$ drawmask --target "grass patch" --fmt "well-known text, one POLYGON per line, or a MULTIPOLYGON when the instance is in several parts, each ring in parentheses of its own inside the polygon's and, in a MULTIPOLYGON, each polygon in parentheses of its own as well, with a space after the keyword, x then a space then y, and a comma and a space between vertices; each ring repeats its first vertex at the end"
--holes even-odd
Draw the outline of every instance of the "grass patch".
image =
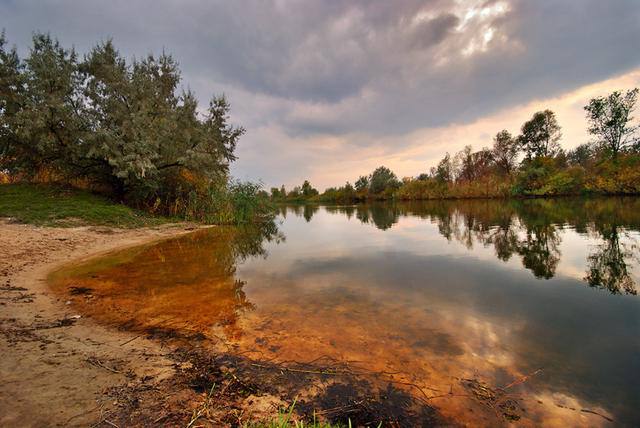
MULTIPOLYGON (((302 421, 298 421, 293 418, 293 414, 296 401, 296 399, 290 407, 280 409, 278 413, 274 419, 266 421, 250 422, 243 424, 242 428, 352 428, 351 420, 348 420, 347 424, 333 424, 325 422, 316 421, 315 415, 312 421, 306 422, 302 421)), ((382 422, 375 427, 377 428, 382 428, 382 422)))
POLYGON ((68 227, 86 225, 97 225, 124 228, 132 228, 157 225, 174 221, 165 217, 157 217, 112 201, 106 198, 85 191, 58 186, 26 184, 0 184, 0 217, 8 217, 22 223, 27 223, 42 226, 57 226, 68 227))

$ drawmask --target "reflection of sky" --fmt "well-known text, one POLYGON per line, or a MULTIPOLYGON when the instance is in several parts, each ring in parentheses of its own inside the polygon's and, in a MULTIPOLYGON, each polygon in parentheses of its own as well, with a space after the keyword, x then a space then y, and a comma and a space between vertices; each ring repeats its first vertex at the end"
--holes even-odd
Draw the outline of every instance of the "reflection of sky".
MULTIPOLYGON (((304 324, 314 325, 314 311, 334 309, 334 321, 346 325, 376 321, 377 327, 370 327, 382 339, 396 335, 400 338, 395 347, 410 346, 420 356, 420 343, 432 347, 425 355, 438 355, 435 348, 444 346, 452 349, 446 367, 451 370, 479 370, 499 384, 518 374, 525 374, 542 367, 543 373, 529 383, 539 396, 564 397, 586 407, 603 409, 615 415, 618 422, 638 421, 640 371, 638 333, 640 329, 640 307, 636 296, 616 296, 586 286, 583 280, 587 257, 599 241, 568 228, 558 231, 560 258, 555 277, 541 281, 523 267, 519 254, 513 254, 508 262, 497 260, 494 248, 475 241, 472 251, 456 240, 447 241, 438 231, 437 225, 426 219, 403 216, 391 228, 384 231, 339 213, 331 214, 320 208, 309 222, 290 213, 282 225, 287 243, 267 247, 270 255, 266 260, 251 259, 239 268, 239 277, 248 281, 245 291, 258 308, 268 312, 272 306, 298 317, 297 331, 304 335, 304 324), (416 324, 433 327, 423 338, 416 324), (423 339, 408 344, 417 335, 423 339), (339 312, 345 305, 348 309, 345 314, 339 312)), ((363 340, 376 341, 365 331, 356 330, 363 340)), ((320 341, 323 333, 314 331, 320 341)))

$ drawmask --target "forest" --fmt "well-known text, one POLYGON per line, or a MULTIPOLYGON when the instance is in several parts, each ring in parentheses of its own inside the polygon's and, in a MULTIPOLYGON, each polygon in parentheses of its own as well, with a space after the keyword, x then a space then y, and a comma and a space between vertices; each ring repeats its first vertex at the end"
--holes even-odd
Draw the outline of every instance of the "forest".
POLYGON ((349 182, 340 187, 330 187, 321 193, 312 186, 308 180, 288 192, 284 187, 271 189, 271 198, 276 201, 298 202, 309 201, 348 203, 369 200, 409 200, 529 197, 592 195, 635 195, 640 193, 640 141, 637 137, 638 126, 632 115, 636 105, 639 90, 616 91, 606 96, 593 98, 584 108, 588 130, 593 140, 569 150, 563 149, 560 143, 562 136, 561 127, 554 112, 549 109, 537 112, 523 124, 518 135, 502 129, 493 138, 492 146, 475 151, 470 145, 452 155, 448 153, 433 167, 417 176, 400 178, 386 166, 380 166, 368 175, 358 177, 353 184, 349 182))

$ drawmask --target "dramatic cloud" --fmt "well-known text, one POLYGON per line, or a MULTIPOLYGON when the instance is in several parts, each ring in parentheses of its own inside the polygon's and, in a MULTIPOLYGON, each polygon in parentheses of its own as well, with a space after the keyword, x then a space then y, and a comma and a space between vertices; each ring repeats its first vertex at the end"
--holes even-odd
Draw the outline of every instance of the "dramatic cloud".
MULTIPOLYGON (((226 1, 60 1, 0 0, 0 24, 22 53, 27 51, 32 30, 48 31, 81 52, 111 36, 124 54, 139 56, 164 49, 180 60, 185 84, 194 89, 204 103, 212 93, 226 92, 233 104, 233 117, 250 131, 241 143, 235 174, 243 178, 263 178, 268 185, 296 183, 310 176, 321 185, 339 184, 379 162, 394 164, 401 174, 414 174, 427 168, 416 164, 440 156, 444 150, 456 150, 466 142, 478 141, 463 135, 447 136, 447 129, 460 129, 498 114, 509 115, 508 109, 574 92, 582 87, 632 72, 640 66, 637 44, 640 39, 640 3, 636 0, 532 1, 516 0, 352 1, 348 2, 282 0, 226 1), (423 156, 420 160, 408 158, 419 143, 423 156), (415 137, 442 133, 436 140, 415 137)), ((485 128, 487 146, 497 129, 485 128)), ((567 146, 579 143, 565 139, 567 146)), ((603 91, 618 89, 604 86, 603 91)))

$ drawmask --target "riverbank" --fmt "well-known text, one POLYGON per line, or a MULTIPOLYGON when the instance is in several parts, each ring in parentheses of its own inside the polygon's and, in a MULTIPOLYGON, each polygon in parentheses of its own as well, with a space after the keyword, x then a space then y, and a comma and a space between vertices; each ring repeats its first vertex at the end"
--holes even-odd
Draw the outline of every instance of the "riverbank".
POLYGON ((91 294, 71 292, 70 300, 52 291, 47 284, 47 275, 61 265, 127 247, 178 236, 203 227, 185 223, 163 225, 150 228, 120 229, 101 226, 69 227, 44 227, 13 223, 3 218, 0 222, 0 304, 0 379, 0 426, 40 427, 45 426, 69 427, 148 426, 158 425, 183 427, 197 419, 200 426, 240 425, 247 421, 273 418, 287 404, 272 397, 251 398, 237 393, 243 386, 242 376, 227 368, 223 374, 215 357, 198 349, 198 343, 181 345, 169 332, 145 332, 141 334, 114 326, 100 324, 79 314, 72 299, 92 299, 91 294), (218 379, 219 385, 228 376, 235 385, 216 392, 216 404, 211 404, 211 389, 218 379))
POLYGON ((150 228, 118 229, 101 226, 88 226, 71 228, 45 227, 13 223, 3 220, 0 224, 0 303, 3 315, 0 319, 0 338, 2 353, 0 360, 0 416, 0 426, 86 426, 107 421, 120 403, 108 394, 109 388, 140 382, 151 385, 174 375, 175 363, 159 343, 143 338, 133 339, 132 334, 101 326, 78 315, 70 303, 53 294, 47 287, 46 276, 54 267, 66 262, 115 249, 189 232, 197 226, 185 224, 169 224, 150 228))

